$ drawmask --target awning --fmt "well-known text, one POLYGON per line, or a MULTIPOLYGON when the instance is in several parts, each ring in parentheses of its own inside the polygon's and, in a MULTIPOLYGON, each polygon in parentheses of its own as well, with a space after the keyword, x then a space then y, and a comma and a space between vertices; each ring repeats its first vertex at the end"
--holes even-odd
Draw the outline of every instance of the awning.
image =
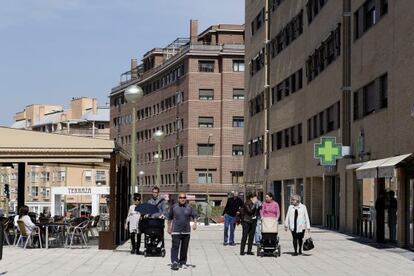
POLYGON ((394 177, 394 170, 397 165, 412 155, 412 153, 408 154, 392 157, 388 158, 369 161, 357 169, 356 168, 356 173, 357 179, 372 178, 389 178, 394 177))

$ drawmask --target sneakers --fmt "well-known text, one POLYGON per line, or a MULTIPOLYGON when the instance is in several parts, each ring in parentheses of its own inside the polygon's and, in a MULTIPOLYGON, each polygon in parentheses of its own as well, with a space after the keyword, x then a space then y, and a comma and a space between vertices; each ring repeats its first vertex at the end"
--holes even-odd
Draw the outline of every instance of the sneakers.
POLYGON ((179 266, 179 268, 186 269, 190 266, 184 263, 180 263, 179 266))
POLYGON ((171 270, 178 270, 179 268, 179 264, 176 262, 174 262, 171 266, 171 270))
POLYGON ((233 243, 229 243, 230 246, 236 246, 236 243, 232 242, 233 243))
POLYGON ((227 246, 229 244, 227 242, 223 242, 223 246, 227 246))
POLYGON ((248 252, 245 254, 250 255, 254 255, 254 253, 252 252, 248 252))

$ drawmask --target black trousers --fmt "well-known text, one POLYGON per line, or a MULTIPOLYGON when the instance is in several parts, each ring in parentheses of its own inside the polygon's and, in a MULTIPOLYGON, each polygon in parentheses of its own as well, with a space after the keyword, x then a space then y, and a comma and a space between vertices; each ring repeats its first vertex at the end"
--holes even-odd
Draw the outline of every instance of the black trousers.
POLYGON ((256 224, 255 220, 254 222, 242 222, 242 237, 241 242, 240 253, 244 253, 245 252, 246 240, 248 243, 248 247, 247 252, 252 252, 253 241, 255 232, 256 224))
POLYGON ((291 231, 293 239, 293 244, 295 253, 297 253, 298 245, 299 247, 299 251, 301 254, 302 250, 302 247, 304 235, 305 231, 300 232, 298 233, 294 231, 291 231))
POLYGON ((173 234, 172 237, 171 259, 171 263, 177 262, 175 263, 186 264, 187 262, 187 255, 190 238, 190 234, 173 234), (180 255, 179 257, 178 259, 178 255, 180 255))
POLYGON ((130 233, 131 242, 132 248, 132 250, 135 250, 135 252, 139 252, 140 247, 141 243, 141 233, 137 233, 133 232, 134 233, 130 233))

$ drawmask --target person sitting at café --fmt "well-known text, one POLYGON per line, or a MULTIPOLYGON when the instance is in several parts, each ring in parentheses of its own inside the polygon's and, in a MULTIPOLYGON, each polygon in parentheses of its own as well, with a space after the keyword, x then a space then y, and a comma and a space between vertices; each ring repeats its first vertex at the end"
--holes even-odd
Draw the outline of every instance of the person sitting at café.
POLYGON ((18 229, 18 225, 17 221, 20 220, 24 222, 25 227, 27 234, 29 234, 33 231, 36 226, 32 221, 28 214, 29 212, 29 207, 25 205, 19 209, 19 215, 16 215, 14 219, 14 224, 18 229))

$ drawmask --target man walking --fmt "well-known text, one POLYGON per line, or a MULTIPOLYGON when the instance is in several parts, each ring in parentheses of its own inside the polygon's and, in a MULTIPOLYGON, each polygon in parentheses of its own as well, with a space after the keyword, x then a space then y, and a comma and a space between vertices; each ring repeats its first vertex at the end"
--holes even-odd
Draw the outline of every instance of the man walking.
POLYGON ((148 205, 149 204, 155 205, 158 209, 158 212, 152 215, 152 217, 158 218, 164 218, 166 215, 166 203, 165 199, 160 196, 160 191, 159 187, 155 186, 154 186, 152 190, 152 199, 151 197, 148 201, 148 205))
POLYGON ((225 208, 223 212, 224 222, 224 240, 223 245, 225 246, 229 244, 229 245, 234 246, 235 244, 234 239, 234 235, 236 219, 236 215, 240 214, 239 210, 243 207, 243 202, 238 196, 238 192, 234 191, 232 192, 233 196, 229 198, 226 204, 225 208), (228 232, 230 229, 230 237, 228 236, 228 232))
POLYGON ((191 206, 186 203, 186 193, 180 193, 179 195, 178 202, 171 207, 168 216, 168 232, 172 237, 171 260, 172 265, 171 266, 171 270, 177 270, 181 267, 186 268, 187 266, 187 255, 190 238, 191 227, 190 226, 190 221, 194 222, 193 226, 193 230, 196 230, 197 225, 196 220, 197 215, 191 206), (180 256, 178 259, 178 252, 180 252, 180 256))

